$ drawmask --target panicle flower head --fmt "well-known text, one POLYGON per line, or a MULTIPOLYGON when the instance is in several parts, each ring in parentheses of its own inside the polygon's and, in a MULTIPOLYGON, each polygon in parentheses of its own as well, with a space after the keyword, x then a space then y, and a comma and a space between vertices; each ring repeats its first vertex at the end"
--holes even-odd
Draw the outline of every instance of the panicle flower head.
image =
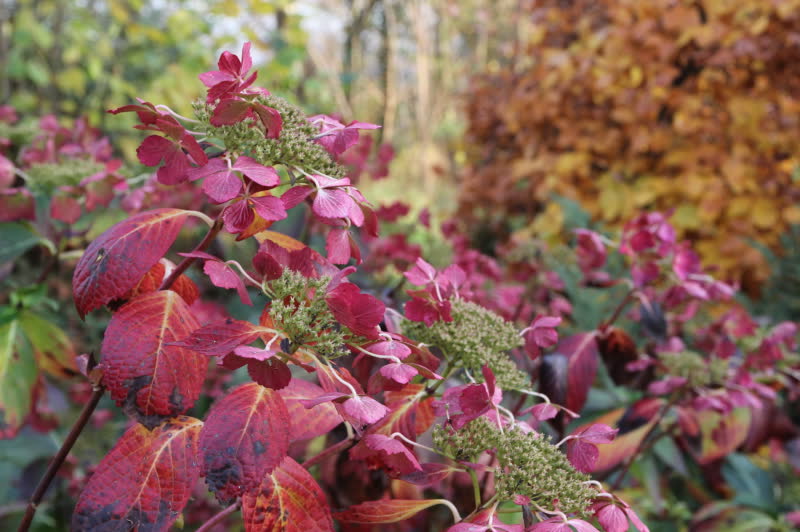
POLYGON ((498 385, 504 389, 520 389, 526 387, 530 379, 518 369, 509 355, 509 351, 525 344, 515 327, 501 317, 478 304, 453 298, 450 302, 452 306, 452 321, 437 321, 429 325, 404 319, 402 326, 405 335, 441 349, 445 356, 459 362, 469 371, 479 376, 484 365, 488 366, 496 377, 498 385))

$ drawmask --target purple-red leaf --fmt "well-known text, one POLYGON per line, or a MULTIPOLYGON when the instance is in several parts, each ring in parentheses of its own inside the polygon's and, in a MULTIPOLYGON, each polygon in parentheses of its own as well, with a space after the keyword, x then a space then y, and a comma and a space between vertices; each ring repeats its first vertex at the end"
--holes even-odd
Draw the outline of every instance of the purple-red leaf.
POLYGON ((172 416, 184 413, 191 408, 198 397, 208 366, 207 358, 188 349, 170 344, 180 338, 188 337, 198 326, 195 317, 181 296, 172 291, 157 291, 137 297, 119 309, 113 316, 106 330, 101 350, 104 373, 103 382, 111 393, 111 397, 131 415, 147 426, 153 427, 164 416, 172 416))
MULTIPOLYGON (((567 408, 575 412, 580 412, 585 403, 597 372, 599 360, 599 353, 595 334, 590 332, 576 334, 565 339, 558 344, 556 351, 566 356, 568 360, 566 378, 566 396, 563 403, 567 408)), ((551 397, 555 402, 560 403, 551 397)))
POLYGON ((72 530, 76 532, 129 530, 166 531, 179 516, 187 502, 199 474, 199 465, 196 459, 198 436, 203 423, 196 419, 182 416, 167 421, 152 431, 138 424, 129 429, 100 463, 81 494, 72 517, 72 530))
POLYGON ((269 474, 264 476, 258 489, 246 492, 242 498, 242 510, 246 532, 333 532, 334 528, 328 503, 323 492, 311 474, 290 457, 286 457, 280 465, 269 474))
POLYGON ((249 490, 257 488, 266 474, 272 471, 286 456, 289 444, 288 435, 289 423, 288 412, 279 393, 255 383, 248 383, 235 388, 231 393, 215 403, 208 415, 199 442, 203 465, 203 474, 209 487, 220 501, 227 502, 249 490))
POLYGON ((113 300, 122 296, 135 286, 150 268, 163 257, 176 238, 187 216, 187 212, 179 209, 157 209, 135 215, 113 226, 98 237, 90 244, 76 266, 72 283, 76 307, 81 317, 113 300))

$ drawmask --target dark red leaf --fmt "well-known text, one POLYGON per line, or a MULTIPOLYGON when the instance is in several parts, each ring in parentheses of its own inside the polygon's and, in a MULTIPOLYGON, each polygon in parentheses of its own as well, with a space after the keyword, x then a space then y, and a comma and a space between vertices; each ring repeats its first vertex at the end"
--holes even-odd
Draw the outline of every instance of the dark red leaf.
POLYGON ((292 379, 291 371, 287 364, 281 360, 274 358, 262 361, 254 360, 248 360, 248 373, 254 382, 271 389, 278 390, 286 387, 292 379))
POLYGON ((177 293, 170 291, 157 291, 137 297, 122 307, 113 315, 105 334, 101 349, 104 374, 103 381, 110 391, 113 399, 129 413, 151 428, 161 417, 182 414, 192 406, 199 395, 208 365, 207 358, 188 349, 170 344, 180 338, 186 337, 198 327, 197 322, 185 301, 177 293))
POLYGON ((180 514, 187 502, 200 472, 196 457, 198 437, 203 423, 196 419, 182 416, 167 421, 151 432, 141 425, 136 425, 127 431, 100 463, 81 494, 72 517, 72 530, 76 532, 131 530, 158 532, 168 530, 180 514))
POLYGON ((214 110, 210 122, 214 126, 219 127, 219 126, 235 124, 243 120, 251 108, 251 103, 242 100, 232 99, 225 99, 220 102, 214 110))
POLYGON ((577 334, 567 338, 558 344, 556 350, 568 357, 567 384, 567 395, 564 405, 569 409, 575 412, 580 412, 585 403, 597 372, 599 356, 596 337, 593 332, 577 334))
POLYGON ((176 238, 187 216, 187 212, 179 209, 157 209, 135 215, 113 226, 98 237, 90 244, 76 266, 72 283, 76 307, 81 317, 115 299, 124 295, 138 283, 148 270, 162 258, 176 238))
POLYGON ((286 456, 289 444, 288 434, 290 425, 287 409, 280 395, 275 391, 255 383, 247 383, 236 388, 229 394, 215 403, 208 415, 200 437, 199 445, 203 464, 203 474, 209 487, 219 500, 225 503, 247 491, 257 488, 266 474, 272 471, 286 456))

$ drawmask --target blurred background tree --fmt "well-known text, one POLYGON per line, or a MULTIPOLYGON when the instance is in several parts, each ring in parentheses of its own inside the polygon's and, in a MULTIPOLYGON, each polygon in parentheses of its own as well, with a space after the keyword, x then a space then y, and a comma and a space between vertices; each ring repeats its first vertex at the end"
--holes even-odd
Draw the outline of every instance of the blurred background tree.
POLYGON ((256 65, 265 86, 315 113, 339 113, 345 121, 356 119, 383 124, 374 140, 393 144, 396 155, 389 180, 362 185, 371 196, 407 201, 416 211, 428 205, 438 221, 457 208, 475 235, 503 239, 514 230, 563 241, 564 209, 551 199, 556 195, 575 200, 596 219, 612 225, 643 208, 671 209, 684 236, 697 240, 705 259, 751 287, 761 285, 770 270, 753 240, 779 252, 781 234, 800 219, 797 164, 798 112, 797 59, 800 48, 800 0, 726 2, 719 0, 634 1, 426 0, 170 0, 1 0, 0 23, 0 102, 13 104, 24 115, 89 116, 128 157, 133 153, 138 133, 129 128, 131 116, 109 121, 104 111, 139 97, 164 102, 180 113, 190 113, 188 102, 199 94, 196 78, 222 49, 237 49, 245 40, 253 41, 256 65))
POLYGON ((502 240, 511 231, 561 238, 564 211, 552 200, 554 193, 578 201, 595 219, 613 225, 646 208, 673 211, 672 220, 684 237, 696 241, 705 262, 719 266, 718 275, 741 281, 752 293, 770 274, 764 256, 752 243, 757 240, 773 250, 781 250, 780 235, 800 220, 798 173, 800 90, 800 1, 773 1, 547 0, 528 3, 520 17, 526 24, 527 39, 515 61, 501 71, 480 76, 470 90, 467 111, 471 166, 464 179, 459 202, 460 213, 502 240))

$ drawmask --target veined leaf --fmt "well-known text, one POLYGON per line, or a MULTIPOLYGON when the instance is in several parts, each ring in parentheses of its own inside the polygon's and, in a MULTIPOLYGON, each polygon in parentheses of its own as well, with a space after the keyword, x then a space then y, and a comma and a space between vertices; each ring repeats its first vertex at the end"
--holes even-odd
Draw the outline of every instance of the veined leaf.
POLYGON ((37 377, 37 368, 30 344, 24 336, 19 321, 15 319, 0 326, 0 438, 9 438, 14 436, 30 410, 32 399, 32 390, 37 377))
POLYGON ((299 378, 293 378, 288 386, 278 391, 283 398, 286 406, 291 424, 290 440, 294 441, 310 439, 327 433, 340 424, 343 420, 331 402, 324 402, 307 409, 300 401, 315 398, 325 394, 324 390, 315 384, 299 378))
POLYGON ((200 436, 200 447, 203 463, 203 474, 209 487, 221 502, 228 502, 245 492, 257 488, 264 477, 276 467, 287 454, 289 445, 289 415, 282 398, 278 392, 255 383, 247 383, 236 388, 212 407, 200 436))
POLYGON ((370 524, 393 523, 405 520, 426 509, 439 504, 443 504, 443 499, 423 500, 382 499, 367 502, 352 506, 346 510, 335 514, 335 519, 348 523, 370 524))
POLYGON ((137 285, 150 268, 162 258, 176 238, 189 212, 177 209, 156 209, 135 215, 111 227, 92 242, 88 247, 78 263, 73 276, 73 290, 76 307, 81 317, 113 300, 122 296, 137 285))
POLYGON ((167 421, 151 431, 138 424, 128 430, 100 463, 81 494, 72 518, 73 532, 124 531, 133 530, 153 532, 168 530, 185 506, 200 472, 197 456, 198 437, 203 423, 197 419, 182 416, 167 421))
POLYGON ((40 369, 56 377, 65 377, 78 372, 75 363, 76 353, 72 342, 63 330, 40 316, 24 310, 20 315, 19 320, 21 327, 32 346, 35 359, 40 369))
POLYGON ((160 421, 161 417, 182 414, 192 406, 198 397, 208 364, 208 358, 185 348, 169 344, 180 338, 185 338, 199 326, 185 301, 174 291, 157 291, 137 297, 122 307, 113 315, 105 334, 101 350, 104 369, 104 382, 110 391, 113 399, 129 413, 151 428, 160 421))
POLYGON ((286 457, 280 465, 271 473, 265 476, 257 490, 246 493, 242 499, 242 508, 246 532, 333 532, 334 528, 329 507, 324 494, 311 474, 290 457, 286 457))

